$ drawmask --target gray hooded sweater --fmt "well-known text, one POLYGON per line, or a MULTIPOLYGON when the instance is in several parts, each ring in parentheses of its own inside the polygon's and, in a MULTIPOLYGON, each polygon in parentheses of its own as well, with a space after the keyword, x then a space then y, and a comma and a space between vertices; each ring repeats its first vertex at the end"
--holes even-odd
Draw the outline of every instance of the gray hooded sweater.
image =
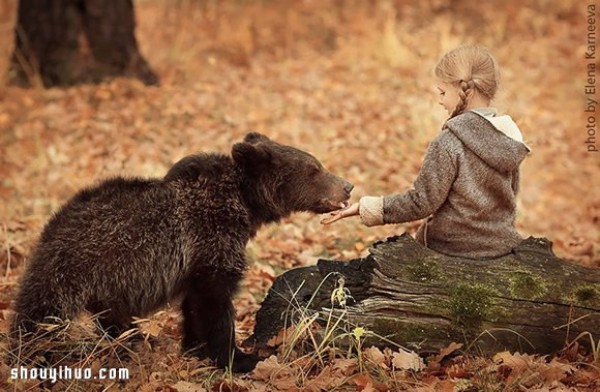
POLYGON ((421 170, 412 189, 402 194, 379 197, 361 197, 359 208, 361 219, 368 226, 380 224, 408 222, 430 217, 419 229, 416 239, 425 246, 444 254, 473 258, 497 257, 508 253, 523 240, 515 229, 516 199, 519 183, 519 165, 530 150, 523 141, 520 130, 509 116, 497 116, 494 108, 484 108, 466 112, 448 120, 440 133, 429 145, 421 170))

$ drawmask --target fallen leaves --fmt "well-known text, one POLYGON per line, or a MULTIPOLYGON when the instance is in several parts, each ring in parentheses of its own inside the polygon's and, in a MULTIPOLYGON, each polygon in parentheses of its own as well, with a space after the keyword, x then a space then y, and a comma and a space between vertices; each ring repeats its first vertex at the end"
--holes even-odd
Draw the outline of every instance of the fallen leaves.
MULTIPOLYGON (((590 266, 600 266, 600 188, 593 185, 600 165, 582 151, 580 91, 572 86, 580 71, 582 7, 574 0, 547 5, 509 1, 496 6, 477 5, 475 22, 470 2, 454 2, 450 8, 438 1, 406 4, 326 1, 316 2, 209 2, 201 7, 192 2, 137 2, 138 37, 143 53, 161 75, 163 86, 149 88, 129 80, 51 90, 0 88, 0 330, 7 330, 10 303, 22 268, 45 221, 75 191, 99 179, 117 175, 162 176, 169 165, 185 155, 201 151, 225 152, 251 128, 314 153, 330 170, 355 184, 354 199, 367 194, 397 193, 409 188, 417 175, 426 146, 442 126, 446 114, 437 108, 430 69, 444 50, 471 39, 472 23, 478 23, 478 39, 493 50, 502 68, 504 89, 498 105, 516 118, 534 152, 523 164, 517 224, 521 234, 549 237, 559 255, 590 266)), ((411 352, 363 347, 360 367, 357 354, 323 359, 324 364, 296 353, 284 361, 274 355, 261 362, 249 379, 235 375, 233 381, 204 362, 183 360, 179 351, 179 315, 155 314, 140 327, 154 344, 136 347, 136 358, 123 360, 132 370, 131 390, 211 391, 216 390, 326 390, 340 386, 352 390, 468 391, 492 385, 499 390, 600 390, 597 361, 572 352, 572 364, 555 358, 501 352, 494 358, 472 358, 461 352, 462 345, 455 342, 426 360, 411 352)), ((253 330, 253 316, 276 275, 290 268, 314 264, 320 257, 349 259, 361 256, 374 240, 416 228, 418 222, 365 229, 356 219, 325 227, 318 223, 319 218, 299 213, 277 226, 264 227, 248 248, 252 262, 236 301, 238 339, 253 330)), ((273 347, 293 344, 294 330, 287 330, 271 341, 273 347)), ((0 35, 4 63, 9 62, 12 34, 0 35)), ((12 32, 13 17, 0 18, 1 31, 12 32)))
POLYGON ((386 392, 390 390, 390 387, 386 384, 375 381, 370 375, 366 374, 359 374, 353 378, 353 382, 356 386, 358 391, 365 392, 386 392))
POLYGON ((393 353, 393 357, 392 364, 395 369, 420 371, 425 368, 425 364, 422 358, 417 354, 413 352, 407 352, 401 350, 401 351, 393 353))
POLYGON ((556 358, 552 358, 549 363, 546 356, 538 356, 516 353, 502 352, 497 354, 493 357, 493 361, 498 365, 498 373, 507 374, 506 379, 506 384, 512 384, 518 382, 519 385, 529 388, 539 385, 549 385, 556 384, 564 380, 569 375, 575 372, 576 368, 570 364, 561 362, 556 358))
POLYGON ((461 343, 452 342, 446 347, 441 349, 439 354, 432 358, 431 362, 430 363, 438 364, 445 358, 456 351, 461 349, 464 345, 461 343))
POLYGON ((185 381, 178 381, 178 382, 172 385, 166 387, 166 391, 173 392, 207 392, 207 390, 197 384, 185 381))
POLYGON ((365 360, 380 368, 387 370, 390 368, 387 363, 386 358, 382 351, 378 348, 373 346, 374 347, 369 347, 362 350, 362 355, 365 360))

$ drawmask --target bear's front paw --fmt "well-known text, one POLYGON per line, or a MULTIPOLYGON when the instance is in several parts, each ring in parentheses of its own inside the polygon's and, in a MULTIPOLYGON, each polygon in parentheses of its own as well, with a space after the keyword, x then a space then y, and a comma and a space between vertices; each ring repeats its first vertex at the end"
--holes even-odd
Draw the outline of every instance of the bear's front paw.
POLYGON ((235 373, 247 373, 253 370, 256 366, 260 359, 257 355, 244 353, 238 350, 236 350, 233 360, 232 371, 235 373))

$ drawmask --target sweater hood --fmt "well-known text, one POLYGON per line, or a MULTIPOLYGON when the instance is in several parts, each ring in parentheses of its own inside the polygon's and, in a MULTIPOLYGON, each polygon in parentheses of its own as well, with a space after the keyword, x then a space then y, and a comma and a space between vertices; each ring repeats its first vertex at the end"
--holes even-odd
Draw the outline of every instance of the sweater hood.
POLYGON ((492 108, 482 108, 463 113, 447 121, 445 125, 465 146, 486 163, 499 172, 510 172, 517 169, 530 150, 528 146, 524 143, 522 135, 518 127, 509 115, 496 116, 496 111, 492 108))

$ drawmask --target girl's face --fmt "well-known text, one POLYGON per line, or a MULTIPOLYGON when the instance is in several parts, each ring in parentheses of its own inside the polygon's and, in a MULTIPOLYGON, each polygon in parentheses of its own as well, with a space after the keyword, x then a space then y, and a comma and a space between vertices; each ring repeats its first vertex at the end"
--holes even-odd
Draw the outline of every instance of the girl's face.
POLYGON ((448 113, 450 116, 458 104, 460 100, 458 93, 459 88, 444 82, 438 81, 437 86, 439 93, 439 101, 438 103, 444 107, 448 113))

